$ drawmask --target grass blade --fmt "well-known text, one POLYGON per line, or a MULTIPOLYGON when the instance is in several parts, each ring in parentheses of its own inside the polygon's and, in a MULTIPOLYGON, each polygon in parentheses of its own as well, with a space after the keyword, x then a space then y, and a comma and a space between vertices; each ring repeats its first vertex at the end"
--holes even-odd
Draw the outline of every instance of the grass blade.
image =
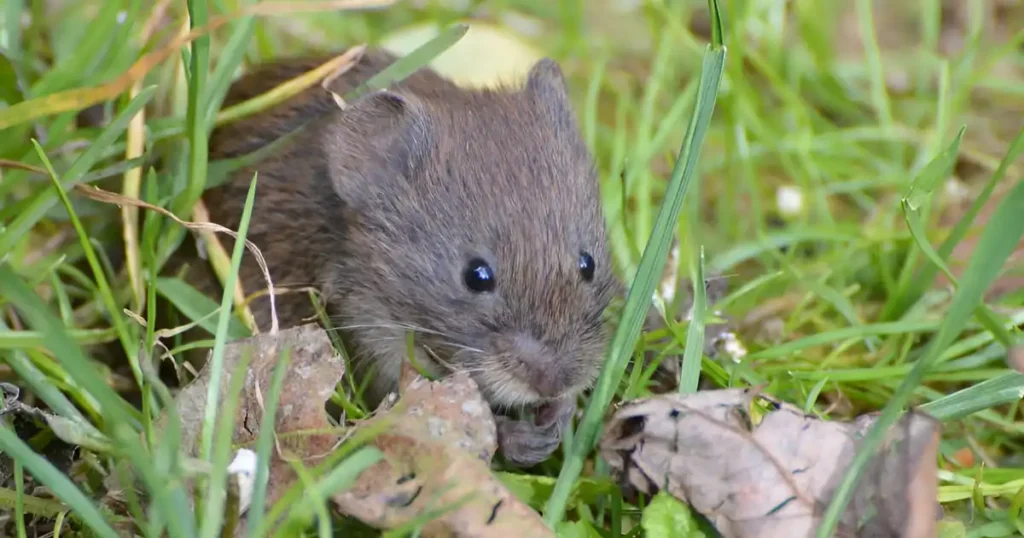
MULTIPOLYGON (((176 213, 180 215, 191 214, 192 205, 200 198, 205 185, 208 162, 208 128, 206 104, 208 100, 206 89, 206 82, 208 75, 210 47, 210 36, 205 34, 192 41, 190 51, 188 90, 188 106, 186 120, 186 129, 188 134, 189 152, 187 187, 183 196, 177 200, 176 213)), ((207 2, 202 0, 187 0, 190 27, 193 31, 207 24, 207 2)))
POLYGON ((108 281, 105 270, 100 264, 88 233, 79 219, 50 162, 42 148, 34 138, 32 142, 49 175, 54 187, 70 218, 83 249, 97 286, 99 294, 117 333, 127 358, 134 377, 139 387, 144 387, 141 370, 138 362, 137 339, 134 332, 125 322, 120 308, 108 281))
MULTIPOLYGON (((627 297, 623 315, 612 341, 606 361, 574 438, 569 456, 563 464, 551 496, 545 506, 545 521, 552 527, 562 519, 574 483, 581 473, 585 459, 592 449, 606 409, 610 403, 623 374, 647 314, 650 298, 666 261, 676 223, 689 183, 696 172, 699 153, 714 107, 724 66, 726 51, 724 46, 709 45, 705 53, 695 106, 695 112, 692 117, 653 229, 627 297)), ((711 0, 712 21, 719 19, 716 0, 711 0)))
MULTIPOLYGON (((1024 152, 1024 127, 1017 134, 1006 154, 978 196, 976 197, 938 249, 939 259, 946 260, 967 234, 981 210, 991 197, 995 189, 1006 176, 1010 167, 1024 152)), ((919 271, 911 282, 907 292, 896 297, 898 301, 890 301, 894 306, 885 305, 890 316, 903 311, 909 301, 921 296, 933 283, 939 268, 934 266, 925 266, 919 271)))
POLYGON ((122 423, 129 424, 135 422, 127 404, 111 389, 75 343, 64 331, 62 322, 48 310, 36 293, 25 285, 9 266, 0 263, 0 294, 15 304, 30 326, 42 332, 46 338, 47 346, 71 377, 88 393, 97 400, 105 417, 109 418, 112 423, 122 423))
MULTIPOLYGON (((912 181, 910 187, 903 200, 909 210, 917 213, 926 201, 949 175, 956 163, 966 126, 962 126, 952 142, 929 162, 923 168, 912 181)), ((892 319, 904 312, 911 297, 910 292, 915 283, 914 279, 917 262, 918 251, 911 251, 904 260, 899 276, 895 292, 887 302, 880 317, 887 320, 892 319)), ((912 234, 916 230, 910 229, 912 234)))
POLYGON ((209 384, 203 422, 200 450, 201 459, 209 461, 213 445, 213 437, 218 407, 220 380, 223 373, 223 361, 224 351, 227 341, 227 331, 232 314, 233 294, 243 253, 245 249, 245 241, 251 216, 256 189, 256 174, 251 182, 234 246, 231 261, 231 269, 224 283, 221 306, 216 331, 214 348, 208 366, 210 373, 209 384))
POLYGON ((310 521, 318 498, 327 499, 349 488, 364 470, 378 462, 383 458, 383 454, 374 446, 364 446, 346 458, 324 476, 304 495, 305 501, 296 504, 297 510, 288 518, 292 521, 310 521))
POLYGON ((342 55, 335 56, 313 68, 270 89, 265 92, 238 103, 218 112, 212 120, 214 125, 219 126, 235 122, 245 117, 253 115, 287 101, 318 84, 334 73, 346 66, 351 66, 354 62, 365 51, 365 46, 359 45, 348 49, 342 55))
POLYGON ((257 536, 256 532, 260 527, 265 510, 265 502, 270 460, 273 443, 277 408, 287 368, 291 358, 290 350, 284 349, 278 362, 275 366, 272 376, 270 388, 265 404, 256 446, 257 462, 257 467, 248 518, 248 537, 253 538, 257 536))
MULTIPOLYGON (((61 177, 61 185, 66 189, 78 183, 88 171, 102 156, 107 147, 120 137, 130 121, 152 98, 157 87, 151 86, 142 90, 92 143, 88 148, 61 177)), ((0 235, 0 259, 4 258, 57 201, 56 194, 49 189, 44 189, 36 193, 17 215, 13 218, 0 235)))
MULTIPOLYGON (((30 330, 22 330, 16 331, 0 330, 0 349, 31 349, 46 346, 46 338, 41 332, 30 330)), ((108 342, 117 337, 113 329, 72 329, 67 331, 68 335, 79 345, 94 345, 108 342)))
MULTIPOLYGON (((181 279, 164 277, 156 279, 156 289, 158 293, 176 307, 190 322, 194 322, 207 331, 212 335, 216 334, 216 325, 211 315, 218 309, 218 305, 212 300, 181 279)), ((234 316, 229 319, 228 334, 229 339, 243 338, 251 336, 251 332, 234 316)))
POLYGON ((977 412, 997 406, 1021 401, 1024 397, 1024 374, 1016 372, 1010 372, 996 378, 990 379, 954 393, 950 394, 921 406, 922 410, 943 421, 956 420, 977 412))
POLYGON ((888 430, 898 420, 914 391, 932 365, 963 330, 976 308, 980 305, 985 291, 995 279, 1024 235, 1024 219, 1020 218, 1024 211, 1024 182, 1020 182, 1002 201, 985 227, 962 278, 962 282, 938 331, 923 356, 904 379, 864 439, 860 449, 849 467, 826 512, 817 534, 818 538, 826 538, 832 536, 841 515, 848 504, 866 466, 888 430))
POLYGON ((431 62, 438 56, 456 43, 465 35, 469 28, 467 24, 456 24, 446 29, 437 36, 407 55, 400 58, 383 70, 370 78, 343 97, 346 102, 352 102, 370 92, 382 89, 395 82, 402 80, 417 70, 431 62))
MULTIPOLYGON (((955 286, 959 287, 959 281, 944 261, 944 257, 932 247, 922 226, 919 209, 950 173, 959 155, 959 148, 967 126, 962 126, 953 142, 929 163, 925 167, 912 184, 908 192, 901 202, 901 208, 907 225, 912 237, 921 251, 955 286)), ((1013 337, 1003 328, 996 315, 983 303, 975 312, 980 323, 1008 348, 1013 342, 1013 337)), ((914 269, 907 264, 904 271, 901 285, 893 303, 900 309, 908 296, 907 291, 912 285, 910 277, 914 269)))
POLYGON ((692 274, 692 280, 694 289, 693 302, 690 318, 690 323, 687 334, 679 383, 679 392, 683 394, 696 392, 698 387, 705 342, 705 331, 706 289, 704 275, 704 249, 702 245, 699 250, 692 274))
POLYGON ((863 37, 866 58, 870 71, 871 100, 880 121, 884 127, 892 127, 893 121, 890 99, 886 86, 885 75, 874 22, 875 17, 871 0, 857 0, 856 7, 856 12, 860 30, 863 37))
MULTIPOLYGON (((219 419, 210 460, 211 468, 207 477, 205 494, 203 498, 203 504, 200 537, 213 538, 218 535, 231 507, 226 505, 227 491, 226 493, 227 468, 230 462, 233 436, 236 426, 237 411, 241 402, 242 394, 252 356, 247 350, 235 365, 231 374, 226 400, 216 408, 219 419)), ((221 387, 215 388, 219 392, 221 387)), ((233 513, 231 517, 238 517, 233 513)))
POLYGON ((243 60, 246 49, 251 39, 255 25, 255 17, 250 15, 239 20, 233 30, 224 48, 220 51, 210 85, 209 97, 204 117, 207 131, 212 129, 218 111, 230 88, 236 70, 243 60))
POLYGON ((959 149, 967 126, 962 126, 950 144, 926 165, 913 181, 904 199, 911 210, 917 211, 949 175, 959 156, 959 149))
MULTIPOLYGON (((905 200, 901 203, 905 221, 917 245, 925 255, 938 269, 942 271, 955 287, 959 288, 960 282, 928 240, 922 227, 917 213, 910 209, 909 201, 905 200)), ((1008 349, 1014 342, 1014 337, 1004 328, 997 315, 986 304, 980 304, 975 313, 978 321, 989 331, 1008 349)))

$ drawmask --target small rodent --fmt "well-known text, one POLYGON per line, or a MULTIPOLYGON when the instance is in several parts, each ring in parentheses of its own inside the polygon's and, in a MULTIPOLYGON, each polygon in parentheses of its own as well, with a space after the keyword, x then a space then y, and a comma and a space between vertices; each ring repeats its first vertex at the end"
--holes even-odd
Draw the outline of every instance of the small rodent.
MULTIPOLYGON (((581 137, 560 67, 548 58, 535 63, 522 86, 474 90, 460 87, 426 67, 387 89, 370 93, 342 108, 320 85, 265 113, 213 131, 209 157, 221 160, 252 152, 309 121, 295 136, 262 162, 238 171, 225 183, 206 192, 204 199, 213 221, 236 230, 253 172, 258 172, 255 206, 247 236, 264 254, 276 287, 315 286, 355 360, 357 377, 372 371, 375 381, 367 398, 374 404, 395 389, 401 362, 406 355, 406 331, 414 331, 418 359, 434 372, 468 370, 497 412, 499 447, 508 463, 527 466, 546 459, 558 445, 579 393, 595 380, 608 339, 602 313, 623 287, 613 271, 593 158, 581 137), (514 420, 508 412, 529 407, 537 410, 537 421, 514 420)), ((329 59, 325 56, 282 60, 256 68, 232 85, 225 106, 253 97, 329 59)), ((332 91, 341 96, 396 60, 390 53, 370 49, 353 67, 329 83, 332 91)), ((308 294, 277 295, 281 327, 298 324, 315 316, 308 294)), ((252 255, 247 255, 240 275, 247 294, 265 287, 252 255)), ((263 297, 251 305, 260 327, 269 327, 269 304, 263 297)))

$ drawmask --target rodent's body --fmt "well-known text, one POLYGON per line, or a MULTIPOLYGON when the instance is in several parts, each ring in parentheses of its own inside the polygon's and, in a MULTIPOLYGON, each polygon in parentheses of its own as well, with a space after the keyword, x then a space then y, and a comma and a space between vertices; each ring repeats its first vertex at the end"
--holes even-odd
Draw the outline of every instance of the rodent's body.
MULTIPOLYGON (((527 406, 544 406, 539 424, 499 417, 499 442, 507 460, 526 465, 545 459, 557 445, 563 425, 579 393, 595 379, 606 340, 601 314, 620 286, 611 268, 592 157, 579 136, 559 68, 546 59, 536 64, 522 88, 485 90, 463 89, 425 68, 385 91, 370 94, 342 108, 319 86, 268 112, 213 131, 210 158, 219 159, 248 154, 300 126, 307 125, 270 158, 242 170, 203 196, 213 221, 236 229, 253 171, 258 172, 255 204, 248 235, 266 257, 275 286, 317 288, 332 320, 352 350, 359 375, 374 374, 370 399, 376 401, 395 388, 409 330, 414 333, 418 358, 439 374, 449 368, 469 371, 498 411, 527 406)), ((323 62, 327 57, 288 60, 263 66, 234 83, 225 106, 255 96, 323 62)), ((393 56, 372 49, 351 69, 332 81, 330 89, 341 96, 394 61, 393 56)), ((285 328, 315 315, 306 293, 277 295, 278 318, 285 328)), ((247 294, 263 288, 262 278, 252 256, 246 256, 240 275, 247 294)), ((269 303, 262 297, 251 305, 261 328, 269 327, 269 303)))

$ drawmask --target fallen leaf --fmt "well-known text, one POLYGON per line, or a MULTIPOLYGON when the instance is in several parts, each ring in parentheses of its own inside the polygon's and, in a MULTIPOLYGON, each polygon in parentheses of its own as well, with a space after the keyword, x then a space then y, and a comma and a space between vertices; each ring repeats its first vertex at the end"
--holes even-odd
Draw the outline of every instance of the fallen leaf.
MULTIPOLYGON (((226 401, 236 366, 247 355, 250 360, 236 416, 232 442, 236 445, 253 445, 259 435, 263 413, 263 399, 269 392, 273 371, 284 350, 288 351, 289 360, 279 398, 274 427, 276 438, 275 448, 271 453, 265 506, 269 508, 297 480, 292 461, 297 461, 308 467, 315 465, 338 445, 342 439, 341 432, 329 422, 325 409, 325 403, 344 374, 344 361, 334 349, 327 334, 317 324, 308 324, 277 333, 266 333, 230 343, 225 347, 219 401, 226 401)), ((205 409, 210 370, 208 362, 200 372, 198 377, 175 396, 175 406, 181 422, 181 449, 194 456, 198 451, 198 442, 205 409)), ((166 428, 167 414, 156 423, 159 432, 166 428)), ((245 532, 245 520, 241 520, 236 531, 236 537, 245 532)))
POLYGON ((518 500, 491 471, 489 463, 497 448, 495 423, 489 407, 482 397, 475 382, 465 373, 457 373, 437 381, 429 381, 406 368, 403 373, 400 398, 395 406, 364 423, 368 428, 380 421, 388 421, 387 429, 375 437, 373 444, 384 454, 384 458, 361 475, 354 486, 332 498, 339 510, 377 528, 390 529, 430 517, 430 521, 424 524, 421 535, 425 537, 490 537, 523 536, 537 537, 554 536, 537 513, 518 500))
MULTIPOLYGON (((611 418, 601 445, 601 454, 619 476, 642 493, 653 494, 664 489, 708 518, 724 537, 795 538, 813 535, 824 510, 859 447, 859 440, 875 420, 875 415, 865 415, 852 422, 830 422, 805 414, 798 408, 739 388, 683 395, 667 394, 626 404, 611 418)), ((854 536, 853 525, 860 524, 856 536, 932 537, 936 530, 937 490, 936 461, 939 438, 939 422, 920 412, 911 412, 903 417, 869 465, 841 519, 838 536, 854 536)))

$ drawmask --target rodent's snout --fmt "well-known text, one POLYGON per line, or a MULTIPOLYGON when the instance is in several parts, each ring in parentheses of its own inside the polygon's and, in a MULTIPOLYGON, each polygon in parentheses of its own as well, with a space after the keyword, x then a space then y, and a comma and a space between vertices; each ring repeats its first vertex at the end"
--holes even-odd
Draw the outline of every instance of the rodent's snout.
POLYGON ((559 356, 545 344, 528 334, 520 333, 512 337, 512 351, 517 358, 518 365, 514 374, 542 399, 549 399, 564 396, 566 392, 581 382, 579 368, 574 368, 571 361, 559 356))

